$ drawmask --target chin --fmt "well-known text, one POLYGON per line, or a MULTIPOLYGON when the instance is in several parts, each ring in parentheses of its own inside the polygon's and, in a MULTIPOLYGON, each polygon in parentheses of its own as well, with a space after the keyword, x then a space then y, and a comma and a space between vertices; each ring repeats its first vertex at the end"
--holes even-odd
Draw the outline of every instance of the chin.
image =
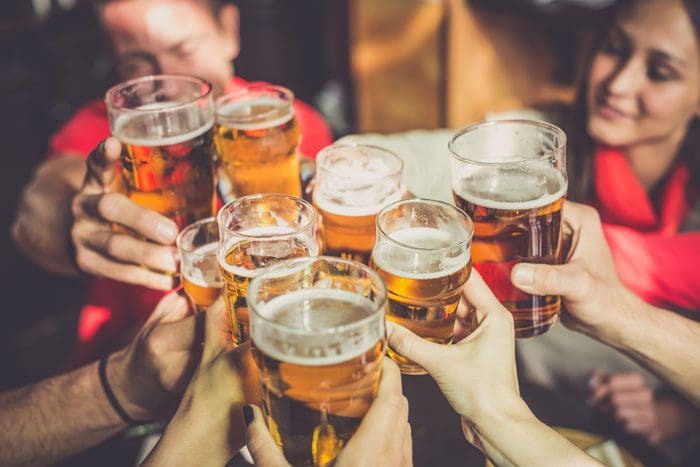
POLYGON ((589 136, 598 144, 616 147, 629 145, 635 139, 633 133, 626 122, 614 122, 597 116, 593 116, 589 118, 587 129, 589 136))

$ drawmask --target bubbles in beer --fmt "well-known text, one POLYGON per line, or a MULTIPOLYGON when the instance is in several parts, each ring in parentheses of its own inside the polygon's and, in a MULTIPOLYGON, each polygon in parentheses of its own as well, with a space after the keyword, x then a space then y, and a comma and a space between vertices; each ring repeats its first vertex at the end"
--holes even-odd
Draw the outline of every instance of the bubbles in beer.
POLYGON ((262 352, 279 361, 308 366, 318 366, 333 365, 350 360, 370 350, 381 338, 383 326, 366 327, 351 336, 324 331, 355 323, 376 313, 376 305, 369 299, 355 293, 339 289, 325 288, 309 288, 290 292, 258 305, 256 313, 266 320, 284 326, 285 330, 268 329, 263 322, 251 329, 252 337, 256 347, 262 352))

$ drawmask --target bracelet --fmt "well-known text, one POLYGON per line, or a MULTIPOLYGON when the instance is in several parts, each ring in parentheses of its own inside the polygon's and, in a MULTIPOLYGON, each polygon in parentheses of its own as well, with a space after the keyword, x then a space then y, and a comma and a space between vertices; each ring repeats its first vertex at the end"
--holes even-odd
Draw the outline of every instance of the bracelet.
POLYGON ((102 387, 111 406, 118 415, 127 425, 132 426, 138 425, 139 423, 130 417, 119 403, 109 383, 106 372, 106 367, 109 356, 108 354, 100 359, 98 367, 99 376, 102 387))

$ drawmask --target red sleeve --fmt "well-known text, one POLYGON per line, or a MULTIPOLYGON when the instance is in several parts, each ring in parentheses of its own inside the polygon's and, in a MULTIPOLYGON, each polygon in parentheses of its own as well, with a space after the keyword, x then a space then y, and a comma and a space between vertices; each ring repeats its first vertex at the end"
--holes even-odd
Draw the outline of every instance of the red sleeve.
POLYGON ((302 154, 314 160, 318 152, 324 147, 332 143, 332 138, 331 133, 327 124, 316 110, 309 105, 297 99, 294 103, 295 112, 301 129, 301 139, 300 150, 302 154))
POLYGON ((623 226, 605 224, 603 228, 614 258, 619 275, 624 284, 649 303, 656 306, 694 311, 700 311, 700 232, 684 233, 669 236, 658 234, 646 234, 623 226))
POLYGON ((104 102, 100 100, 96 100, 83 107, 59 130, 50 139, 49 146, 48 157, 51 158, 67 152, 87 157, 91 150, 101 141, 110 135, 108 119, 104 102))

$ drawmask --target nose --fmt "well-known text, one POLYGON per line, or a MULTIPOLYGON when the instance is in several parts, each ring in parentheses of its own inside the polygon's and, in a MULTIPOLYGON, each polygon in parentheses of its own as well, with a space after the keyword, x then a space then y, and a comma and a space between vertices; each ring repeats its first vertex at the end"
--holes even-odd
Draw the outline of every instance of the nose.
POLYGON ((633 95, 639 91, 645 80, 646 73, 644 60, 640 57, 633 56, 625 60, 620 62, 608 79, 606 85, 607 89, 611 95, 633 95))

